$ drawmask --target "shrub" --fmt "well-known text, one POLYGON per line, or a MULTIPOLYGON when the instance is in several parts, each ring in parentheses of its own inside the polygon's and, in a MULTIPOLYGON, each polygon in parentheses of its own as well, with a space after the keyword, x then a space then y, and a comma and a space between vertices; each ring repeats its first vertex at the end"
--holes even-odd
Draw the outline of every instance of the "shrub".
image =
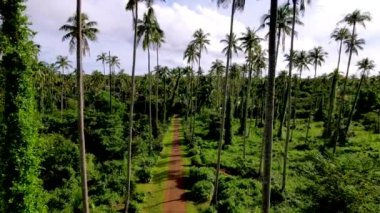
POLYGON ((197 166, 202 166, 203 164, 203 163, 200 156, 198 155, 194 155, 196 156, 191 157, 191 164, 197 166))
POLYGON ((215 180, 215 169, 206 167, 199 167, 201 168, 196 167, 192 167, 191 166, 189 175, 190 183, 191 185, 199 181, 205 180, 210 182, 214 182, 215 180))
POLYGON ((212 196, 214 188, 213 183, 209 181, 205 180, 201 180, 201 181, 196 182, 192 188, 191 195, 192 193, 192 199, 196 202, 205 202, 210 200, 212 196))
POLYGON ((144 167, 143 167, 138 170, 137 169, 136 176, 137 178, 139 183, 149 183, 151 180, 153 176, 150 168, 144 167))

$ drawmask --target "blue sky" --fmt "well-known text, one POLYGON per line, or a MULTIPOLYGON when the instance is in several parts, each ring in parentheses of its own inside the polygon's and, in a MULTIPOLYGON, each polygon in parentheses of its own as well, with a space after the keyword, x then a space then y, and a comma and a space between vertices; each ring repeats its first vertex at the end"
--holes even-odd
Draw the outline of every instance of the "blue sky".
MULTIPOLYGON (((197 29, 201 28, 210 34, 211 44, 208 48, 208 53, 203 55, 202 66, 204 70, 208 70, 210 63, 216 59, 224 60, 224 56, 221 52, 223 45, 219 42, 229 32, 229 9, 217 8, 215 0, 167 0, 167 3, 159 3, 154 6, 158 20, 166 35, 166 42, 162 47, 160 54, 161 64, 171 67, 182 66, 186 63, 182 60, 183 52, 191 38, 192 33, 197 29)), ((375 0, 313 0, 302 19, 304 26, 297 27, 298 37, 295 43, 295 48, 299 50, 308 50, 316 46, 321 46, 330 54, 318 74, 328 73, 332 71, 336 65, 337 57, 337 44, 329 39, 331 33, 344 15, 356 9, 370 12, 373 18, 372 22, 367 24, 366 29, 359 27, 358 32, 360 37, 367 41, 363 51, 353 58, 353 65, 360 59, 368 57, 376 61, 379 57, 376 51, 380 46, 380 13, 375 12, 380 5, 375 0)), ((85 0, 83 4, 83 11, 87 13, 92 21, 97 21, 99 30, 98 41, 90 44, 91 56, 84 58, 84 68, 88 73, 96 69, 101 70, 102 66, 96 60, 96 56, 102 52, 111 51, 111 55, 117 55, 121 61, 121 67, 129 74, 131 69, 133 33, 131 19, 131 14, 124 11, 126 0, 85 0)), ((38 33, 35 38, 36 42, 43 47, 39 58, 53 64, 57 55, 67 55, 74 62, 74 55, 69 55, 68 44, 61 41, 63 33, 58 30, 75 11, 75 1, 47 0, 28 0, 27 5, 27 13, 32 23, 32 29, 38 33)), ((269 10, 269 0, 246 0, 246 7, 244 11, 236 16, 235 32, 239 35, 247 27, 258 28, 261 16, 269 10)), ((147 72, 147 53, 138 48, 137 73, 141 75, 147 72)), ((242 52, 232 60, 239 63, 244 61, 244 56, 242 52)), ((278 64, 278 70, 285 70, 285 64, 280 56, 278 64)), ((342 60, 342 67, 345 71, 347 58, 346 54, 342 60)), ((358 74, 356 67, 352 67, 350 74, 358 74)), ((266 33, 266 29, 258 33, 263 37, 266 33)), ((286 41, 286 54, 290 42, 286 41)), ((306 72, 305 75, 312 75, 314 71, 306 72)), ((267 49, 267 43, 263 41, 263 46, 267 49)), ((285 1, 279 0, 280 4, 285 1)))

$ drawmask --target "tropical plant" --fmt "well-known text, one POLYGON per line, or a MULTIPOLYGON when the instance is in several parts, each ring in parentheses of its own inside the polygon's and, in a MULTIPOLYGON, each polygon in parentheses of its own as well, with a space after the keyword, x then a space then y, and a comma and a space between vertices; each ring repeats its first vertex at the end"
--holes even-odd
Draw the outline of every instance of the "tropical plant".
POLYGON ((61 117, 62 119, 62 115, 64 106, 64 89, 65 71, 67 69, 72 68, 71 63, 71 61, 69 61, 67 55, 66 57, 62 56, 58 56, 56 61, 55 64, 57 68, 57 69, 61 69, 61 81, 62 79, 61 86, 61 117))
MULTIPOLYGON (((231 49, 232 51, 230 56, 229 57, 232 58, 232 53, 235 53, 238 57, 238 52, 241 51, 242 51, 242 49, 238 44, 238 38, 237 38, 235 33, 233 33, 231 39, 231 49)), ((230 36, 227 34, 224 40, 223 38, 220 42, 225 44, 226 45, 224 49, 222 51, 228 58, 227 53, 228 52, 230 36)))
POLYGON ((103 66, 103 72, 104 76, 106 75, 105 72, 105 66, 107 59, 107 54, 106 52, 102 52, 99 56, 98 54, 96 61, 101 61, 103 66))
MULTIPOLYGON (((81 12, 80 19, 82 31, 81 29, 82 36, 81 34, 82 42, 82 49, 83 49, 82 53, 85 57, 85 55, 90 53, 89 41, 96 41, 97 39, 97 35, 100 31, 95 27, 97 26, 97 22, 93 21, 89 21, 89 18, 87 14, 81 12)), ((78 26, 77 17, 80 15, 75 15, 73 16, 68 18, 67 22, 68 23, 62 26, 61 26, 59 30, 67 33, 62 37, 62 41, 70 40, 69 41, 69 49, 71 53, 75 51, 77 40, 76 35, 78 30, 78 26)))

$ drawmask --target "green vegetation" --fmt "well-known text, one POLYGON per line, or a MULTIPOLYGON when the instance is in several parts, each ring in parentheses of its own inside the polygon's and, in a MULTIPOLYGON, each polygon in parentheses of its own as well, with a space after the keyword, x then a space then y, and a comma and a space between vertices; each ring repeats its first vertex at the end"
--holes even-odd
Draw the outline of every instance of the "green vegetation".
POLYGON ((125 8, 132 13, 133 51, 131 76, 120 69, 120 58, 108 52, 100 53, 96 58, 102 71, 84 72, 81 59, 89 53, 91 42, 95 42, 99 31, 96 21, 81 11, 81 1, 77 0, 77 12, 58 30, 63 32, 63 41, 69 41, 69 52, 76 52, 76 66, 65 56, 57 56, 56 61, 44 62, 39 59, 40 47, 32 41, 35 32, 30 31, 24 0, 0 0, 0 212, 162 212, 169 172, 170 157, 173 147, 174 117, 181 121, 179 136, 184 173, 184 199, 187 212, 361 212, 380 213, 380 76, 372 73, 377 67, 371 58, 352 58, 364 48, 365 40, 359 37, 359 27, 372 20, 369 13, 356 10, 343 17, 330 37, 339 44, 338 66, 328 74, 318 75, 329 55, 320 45, 309 50, 295 49, 296 28, 303 26, 302 17, 309 1, 295 0, 279 5, 276 0, 271 0, 271 10, 263 15, 260 30, 269 27, 268 38, 261 38, 255 28, 249 27, 240 35, 233 31, 236 12, 243 12, 245 0, 218 0, 216 5, 231 8, 230 31, 222 40, 226 63, 216 58, 209 70, 203 65, 204 57, 214 38, 206 29, 198 29, 189 37, 190 41, 183 54, 188 66, 171 68, 160 66, 159 49, 166 40, 153 7, 154 1, 129 0, 125 8), (147 75, 136 76, 136 52, 138 48, 148 51, 147 75), (289 69, 275 73, 280 51, 284 53, 289 69), (347 72, 341 73, 341 58, 348 56, 347 72), (148 8, 139 19, 139 2, 144 2, 148 8), (237 63, 236 54, 244 55, 245 61, 237 63), (290 39, 290 50, 285 52, 285 39, 290 39), (313 77, 306 78, 303 74, 311 68, 313 77), (353 67, 360 72, 360 76, 350 75, 353 67), (156 66, 152 67, 151 56, 157 56, 156 66), (269 49, 261 45, 264 39, 268 39, 269 49))

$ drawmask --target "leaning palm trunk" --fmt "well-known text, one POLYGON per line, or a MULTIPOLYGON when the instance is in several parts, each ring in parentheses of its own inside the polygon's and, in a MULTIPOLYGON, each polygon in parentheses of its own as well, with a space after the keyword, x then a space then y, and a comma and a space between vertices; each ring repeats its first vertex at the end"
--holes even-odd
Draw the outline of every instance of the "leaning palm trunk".
POLYGON ((361 91, 362 84, 365 77, 365 76, 364 72, 361 77, 359 85, 357 89, 354 101, 352 107, 350 111, 349 118, 347 122, 347 124, 344 131, 343 138, 344 136, 343 140, 346 140, 352 120, 355 110, 359 95, 361 91))
MULTIPOLYGON (((83 52, 82 45, 83 42, 82 37, 82 29, 81 18, 77 18, 76 23, 78 27, 77 32, 77 50, 76 54, 77 60, 77 83, 79 91, 78 92, 78 112, 79 122, 78 122, 80 141, 80 162, 81 176, 82 192, 83 212, 88 213, 90 212, 89 209, 88 188, 87 187, 87 170, 86 159, 85 140, 84 127, 85 129, 84 122, 84 97, 82 65, 82 50, 83 52)), ((76 17, 80 17, 81 13, 81 0, 77 0, 77 6, 76 17)))
POLYGON ((291 124, 292 100, 291 96, 292 88, 292 75, 293 63, 293 59, 294 49, 293 51, 294 43, 295 30, 296 12, 296 6, 294 3, 293 10, 292 30, 291 35, 290 55, 289 66, 289 71, 287 87, 288 87, 287 92, 286 99, 288 100, 285 102, 286 120, 286 136, 285 145, 283 165, 282 184, 281 190, 284 191, 286 186, 286 174, 287 166, 288 150, 289 140, 290 142, 291 127, 290 129, 291 124))
POLYGON ((346 91, 346 87, 348 79, 349 71, 350 66, 352 57, 353 49, 353 43, 355 32, 356 26, 354 23, 351 36, 351 46, 350 46, 348 62, 346 73, 344 81, 343 89, 341 93, 340 100, 341 101, 340 106, 339 114, 338 116, 337 129, 332 139, 333 141, 333 153, 335 154, 339 136, 341 132, 341 127, 342 119, 344 108, 344 99, 346 91))
POLYGON ((131 150, 132 152, 133 132, 133 120, 135 96, 135 70, 136 60, 137 38, 137 27, 138 7, 138 3, 136 0, 135 5, 135 10, 132 10, 132 17, 134 21, 134 38, 133 51, 132 72, 132 89, 130 106, 129 121, 129 128, 128 153, 128 163, 127 182, 127 186, 125 204, 125 208, 123 212, 128 213, 131 196, 131 183, 132 161, 132 155, 131 150))
MULTIPOLYGON (((216 175, 214 193, 213 200, 216 207, 218 204, 218 197, 219 177, 220 169, 221 151, 223 143, 224 137, 225 120, 226 116, 226 111, 227 101, 229 86, 229 76, 230 56, 231 54, 232 36, 229 36, 229 42, 227 53, 226 70, 225 75, 223 92, 224 94, 223 98, 222 113, 221 119, 220 136, 218 144, 217 163, 216 175)), ((233 0, 232 3, 231 15, 230 24, 230 34, 228 35, 233 35, 234 16, 235 12, 236 0, 233 0)))
POLYGON ((271 174, 272 154, 273 132, 274 107, 275 85, 276 58, 275 55, 276 32, 277 12, 277 0, 271 0, 270 23, 269 46, 269 62, 268 79, 266 95, 266 102, 264 135, 265 139, 264 164, 263 190, 263 204, 262 209, 263 213, 269 213, 270 209, 271 174))

